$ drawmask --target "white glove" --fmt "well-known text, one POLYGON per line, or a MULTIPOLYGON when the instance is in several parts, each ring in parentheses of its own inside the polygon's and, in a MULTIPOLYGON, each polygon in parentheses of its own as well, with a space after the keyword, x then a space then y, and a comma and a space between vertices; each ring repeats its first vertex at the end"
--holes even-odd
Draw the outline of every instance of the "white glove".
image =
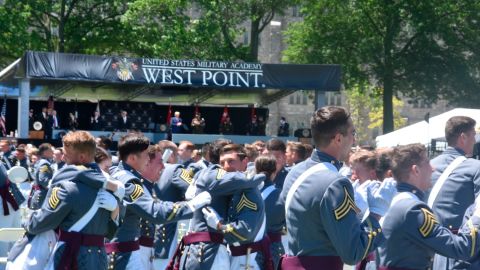
POLYGON ((193 212, 211 203, 211 196, 207 191, 203 191, 205 192, 202 192, 193 198, 188 202, 187 203, 188 206, 193 212))
POLYGON ((202 211, 204 215, 204 217, 208 226, 214 229, 217 229, 217 227, 221 219, 217 212, 212 208, 210 207, 206 207, 202 209, 202 211))
POLYGON ((368 198, 366 185, 367 187, 368 183, 363 183, 361 186, 358 181, 357 179, 352 185, 354 189, 354 199, 356 206, 360 209, 360 213, 356 214, 359 219, 362 219, 365 213, 368 208, 368 204, 367 199, 368 198))
POLYGON ((393 178, 385 178, 381 184, 376 192, 374 192, 375 197, 380 197, 384 199, 389 206, 391 202, 397 191, 396 187, 397 183, 393 178))
POLYGON ((367 190, 368 202, 370 212, 383 216, 385 215, 390 205, 390 201, 384 200, 386 199, 375 195, 377 192, 379 188, 380 184, 376 181, 372 181, 372 183, 371 184, 367 186, 367 190))
POLYGON ((196 185, 189 185, 189 186, 186 191, 185 195, 185 199, 188 200, 190 200, 194 198, 196 193, 196 185))
POLYGON ((119 200, 123 200, 123 199, 125 195, 125 187, 123 183, 119 181, 115 180, 114 181, 117 186, 117 190, 114 193, 114 194, 119 200))
POLYGON ((113 195, 108 192, 104 190, 100 190, 97 195, 96 202, 98 206, 98 207, 103 208, 109 211, 111 211, 115 210, 118 204, 117 201, 113 195))

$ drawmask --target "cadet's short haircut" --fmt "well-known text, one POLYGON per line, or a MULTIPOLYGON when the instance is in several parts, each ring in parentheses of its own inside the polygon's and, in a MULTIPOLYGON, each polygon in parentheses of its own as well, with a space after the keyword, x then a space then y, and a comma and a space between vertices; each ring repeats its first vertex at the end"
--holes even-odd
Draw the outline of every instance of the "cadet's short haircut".
POLYGON ((179 147, 181 144, 185 144, 185 146, 186 150, 190 150, 191 151, 195 150, 195 145, 190 141, 180 141, 179 143, 179 147))
POLYGON ((449 146, 456 146, 457 140, 461 133, 465 133, 475 128, 476 122, 475 120, 469 117, 465 116, 454 116, 449 119, 446 123, 445 130, 445 134, 446 140, 449 146))
POLYGON ((104 160, 111 159, 111 157, 110 153, 103 148, 101 147, 97 147, 95 153, 95 161, 97 164, 103 162, 104 160))
POLYGON ((404 182, 408 180, 411 167, 414 165, 419 165, 426 155, 427 151, 424 145, 416 143, 418 144, 412 144, 395 147, 392 154, 392 172, 394 177, 396 181, 400 182, 404 182))
POLYGON ((148 147, 148 151, 149 159, 150 161, 155 159, 157 153, 162 153, 161 147, 157 144, 155 145, 151 145, 148 147))
POLYGON ((111 139, 112 138, 110 138, 106 136, 102 135, 98 137, 100 140, 100 144, 103 144, 106 150, 110 150, 113 143, 111 139))
POLYGON ((256 173, 263 173, 266 175, 267 179, 270 179, 273 173, 275 173, 276 169, 276 160, 275 156, 269 154, 265 155, 259 155, 255 161, 255 169, 256 173))
POLYGON ((295 152, 299 158, 299 159, 303 161, 304 160, 307 158, 306 153, 307 150, 306 149, 305 145, 299 142, 292 141, 288 141, 287 144, 287 148, 290 148, 290 151, 295 152))
POLYGON ((126 161, 129 155, 138 154, 146 150, 150 144, 150 143, 149 139, 142 134, 140 133, 129 133, 121 138, 118 145, 119 159, 123 161, 126 161))
POLYGON ((220 151, 220 156, 221 156, 230 152, 236 152, 240 160, 242 160, 246 157, 246 153, 244 148, 242 145, 238 144, 227 144, 229 145, 225 145, 220 151))
POLYGON ((361 164, 367 168, 373 170, 376 168, 377 157, 373 151, 364 150, 360 150, 360 151, 355 152, 351 155, 350 160, 350 164, 358 163, 361 164))
POLYGON ((211 143, 207 142, 202 146, 201 153, 202 157, 206 158, 208 155, 209 159, 211 156, 212 147, 211 143))
POLYGON ((261 146, 259 147, 265 148, 265 142, 261 140, 256 140, 258 141, 255 141, 251 144, 255 146, 261 146))
POLYGON ((17 152, 26 153, 25 147, 24 146, 20 146, 16 148, 16 150, 17 152))
POLYGON ((163 141, 159 141, 158 144, 162 152, 165 152, 166 149, 168 149, 172 150, 173 153, 176 153, 178 148, 176 144, 171 141, 167 140, 161 140, 163 141))
POLYGON ((306 152, 305 159, 311 156, 314 148, 313 147, 311 144, 306 143, 306 145, 304 142, 303 146, 305 147, 306 152))
POLYGON ((38 150, 38 154, 39 156, 43 156, 44 152, 48 150, 52 150, 52 145, 49 143, 43 143, 39 146, 38 150))
POLYGON ((376 154, 377 159, 375 171, 378 179, 380 181, 384 180, 387 173, 392 167, 392 160, 393 148, 384 148, 380 149, 377 149, 376 154))
POLYGON ((345 108, 341 107, 333 106, 327 106, 319 109, 314 113, 311 119, 311 126, 312 136, 316 146, 319 147, 327 147, 338 132, 345 136, 347 135, 349 125, 350 115, 345 108))
POLYGON ((255 161, 259 154, 255 146, 251 144, 245 144, 244 148, 246 153, 246 155, 249 159, 249 161, 255 161))
POLYGON ((85 131, 71 131, 66 134, 62 139, 63 145, 65 147, 70 147, 74 149, 74 150, 78 152, 87 154, 91 159, 94 159, 95 155, 96 144, 95 139, 89 132, 85 131))
POLYGON ((286 145, 284 141, 277 138, 273 138, 266 142, 266 149, 269 151, 280 151, 284 153, 286 152, 286 145))
POLYGON ((213 164, 218 164, 220 159, 220 152, 223 147, 227 145, 232 143, 232 141, 227 139, 218 139, 214 141, 212 145, 212 150, 210 160, 213 164))

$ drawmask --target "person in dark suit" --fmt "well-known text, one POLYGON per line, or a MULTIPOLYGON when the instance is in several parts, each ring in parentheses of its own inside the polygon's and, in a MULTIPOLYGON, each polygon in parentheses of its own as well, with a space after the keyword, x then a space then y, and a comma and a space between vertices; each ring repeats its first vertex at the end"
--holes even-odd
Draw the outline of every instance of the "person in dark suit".
POLYGON ((127 111, 123 110, 121 112, 121 116, 118 122, 117 129, 120 131, 127 131, 129 128, 130 130, 131 123, 129 118, 128 117, 127 111))
POLYGON ((33 125, 35 121, 34 113, 33 109, 30 109, 29 112, 29 130, 33 130, 33 125))
POLYGON ((181 133, 183 128, 182 118, 180 118, 180 112, 176 111, 174 114, 174 117, 171 118, 171 122, 170 124, 172 132, 173 133, 181 133))
MULTIPOLYGON (((52 139, 52 135, 54 122, 52 114, 52 109, 48 109, 47 114, 46 122, 42 123, 44 128, 44 138, 47 139, 52 139)), ((42 115, 43 117, 43 113, 42 111, 42 115)))
POLYGON ((281 117, 279 129, 278 127, 278 136, 289 136, 289 125, 286 121, 286 119, 285 117, 281 117))
POLYGON ((104 124, 101 118, 100 113, 100 112, 96 110, 90 120, 90 129, 93 130, 101 130, 104 124))
POLYGON ((68 129, 71 130, 75 131, 78 127, 78 120, 74 113, 70 112, 69 114, 68 123, 68 129))

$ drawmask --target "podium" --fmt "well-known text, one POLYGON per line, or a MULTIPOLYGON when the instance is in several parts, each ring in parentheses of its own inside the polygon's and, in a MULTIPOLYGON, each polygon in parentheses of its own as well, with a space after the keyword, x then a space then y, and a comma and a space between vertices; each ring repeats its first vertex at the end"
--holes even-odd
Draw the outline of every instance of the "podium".
POLYGON ((44 131, 29 131, 29 139, 44 139, 44 131))

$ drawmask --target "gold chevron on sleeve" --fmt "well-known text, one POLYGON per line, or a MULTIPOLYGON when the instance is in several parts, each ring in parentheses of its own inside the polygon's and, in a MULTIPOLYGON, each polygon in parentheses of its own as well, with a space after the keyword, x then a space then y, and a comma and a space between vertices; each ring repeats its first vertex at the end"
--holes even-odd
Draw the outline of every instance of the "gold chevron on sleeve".
POLYGON ((242 196, 239 202, 236 207, 236 209, 237 213, 241 211, 244 207, 248 208, 254 211, 257 211, 257 204, 251 201, 246 197, 245 193, 242 193, 242 196))
POLYGON ((357 213, 361 212, 357 206, 356 206, 354 201, 349 194, 345 186, 344 188, 344 199, 342 202, 334 211, 335 216, 336 220, 339 220, 346 216, 351 209, 357 213))
POLYGON ((419 230, 423 237, 427 237, 432 231, 434 227, 435 224, 438 224, 438 222, 435 217, 434 214, 427 209, 426 208, 422 208, 421 210, 424 216, 424 221, 419 230))
POLYGON ((181 179, 188 183, 189 185, 192 184, 193 180, 193 171, 189 169, 181 169, 180 178, 181 179))
POLYGON ((52 190, 51 195, 48 201, 49 207, 52 209, 56 209, 60 201, 59 197, 58 196, 58 190, 61 188, 57 187, 54 187, 52 190))
POLYGON ((226 171, 222 169, 218 169, 217 172, 216 179, 219 180, 227 173, 226 171))
POLYGON ((138 184, 134 184, 134 189, 131 195, 130 196, 131 200, 134 201, 136 200, 143 195, 144 191, 141 185, 138 184))

